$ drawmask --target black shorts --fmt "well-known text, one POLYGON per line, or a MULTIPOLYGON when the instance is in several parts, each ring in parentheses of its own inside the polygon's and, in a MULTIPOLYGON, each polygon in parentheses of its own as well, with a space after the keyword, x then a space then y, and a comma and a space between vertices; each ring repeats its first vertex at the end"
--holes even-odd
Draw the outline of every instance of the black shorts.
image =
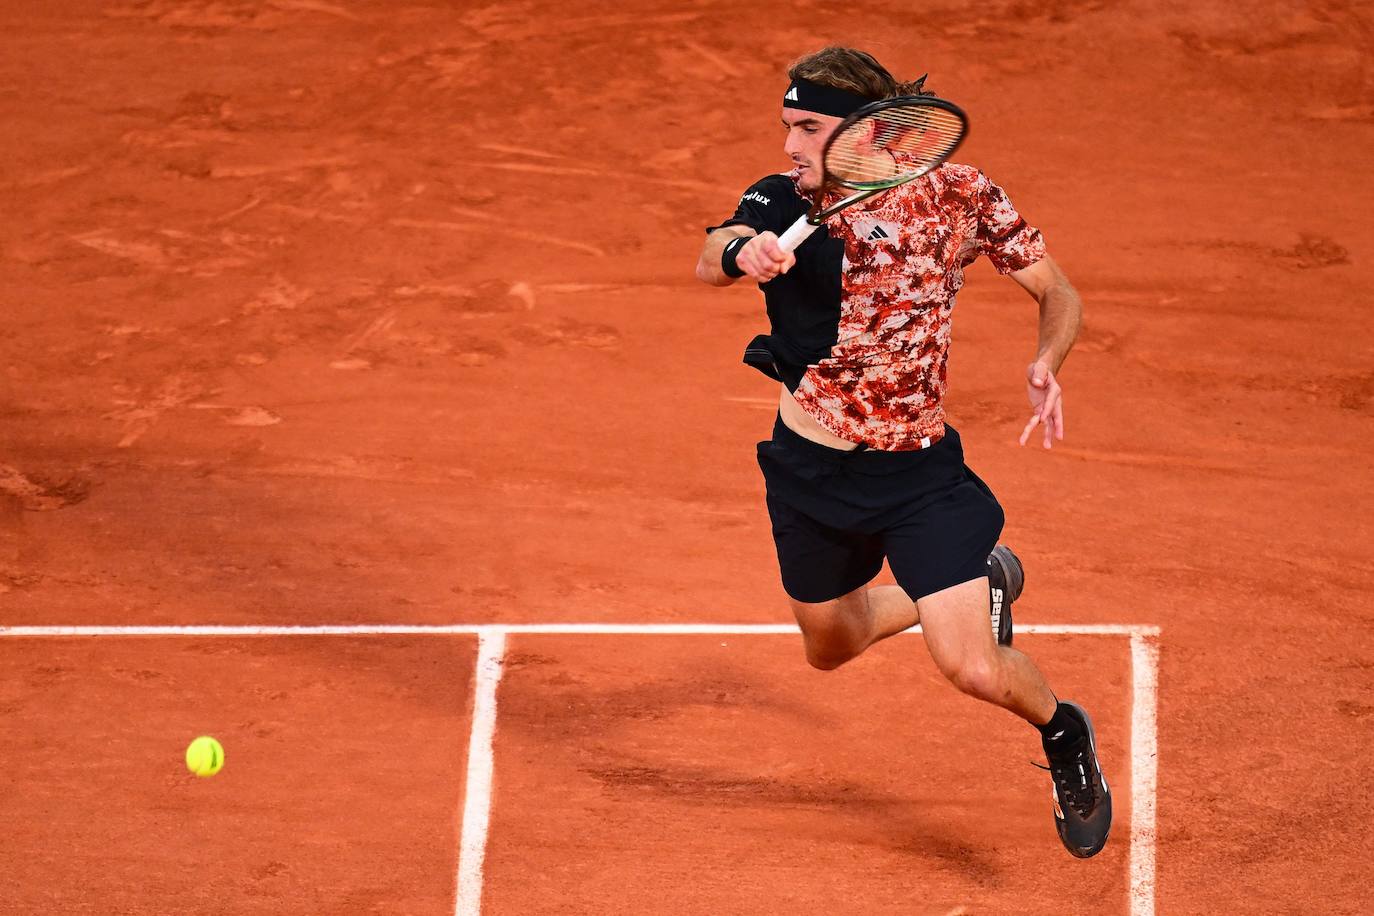
POLYGON ((943 438, 924 450, 895 452, 868 450, 841 451, 804 439, 777 419, 772 440, 758 443, 758 460, 767 485, 767 499, 784 589, 795 600, 811 603, 829 601, 853 591, 875 578, 886 558, 899 585, 914 599, 987 575, 986 558, 996 545, 1005 515, 989 488, 965 465, 960 436, 948 425, 943 438))

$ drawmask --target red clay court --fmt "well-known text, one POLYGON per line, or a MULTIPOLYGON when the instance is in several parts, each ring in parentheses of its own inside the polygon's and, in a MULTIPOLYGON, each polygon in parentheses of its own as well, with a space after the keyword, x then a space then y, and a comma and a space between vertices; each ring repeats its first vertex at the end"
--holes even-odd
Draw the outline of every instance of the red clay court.
POLYGON ((1370 316, 1374 23, 1364 7, 1344 2, 867 4, 862 10, 726 3, 424 5, 308 0, 115 0, 9 4, 0 14, 1 222, 0 455, 0 913, 1061 914, 1365 912, 1374 644, 1366 594, 1374 567, 1374 320, 1370 316), (973 267, 956 313, 948 408, 976 470, 997 492, 1028 575, 1017 640, 1062 692, 1092 709, 1118 812, 1111 842, 1094 860, 1073 860, 1056 841, 1035 732, 949 688, 914 635, 889 640, 835 673, 807 668, 778 582, 753 444, 768 434, 777 393, 738 353, 767 322, 756 290, 709 291, 691 276, 705 226, 719 221, 750 182, 783 166, 777 105, 786 62, 825 43, 854 44, 969 110, 974 132, 958 156, 1004 185, 1083 295, 1087 325, 1063 372, 1068 438, 1052 451, 1018 447, 1035 305, 986 266, 973 267), (221 739, 228 763, 212 780, 190 776, 179 757, 198 733, 221 739))

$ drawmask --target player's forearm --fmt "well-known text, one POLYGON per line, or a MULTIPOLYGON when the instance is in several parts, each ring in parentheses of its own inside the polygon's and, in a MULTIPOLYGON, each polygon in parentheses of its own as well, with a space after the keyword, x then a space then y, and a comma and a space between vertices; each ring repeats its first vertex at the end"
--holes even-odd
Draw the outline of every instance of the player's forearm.
POLYGON ((1078 334, 1082 318, 1082 302, 1077 292, 1065 278, 1045 289, 1039 298, 1039 327, 1037 360, 1047 363, 1053 372, 1057 373, 1068 354, 1078 334))
POLYGON ((755 235, 753 230, 743 227, 732 226, 712 232, 707 238, 695 270, 697 278, 713 286, 727 286, 735 282, 736 278, 725 274, 722 265, 722 256, 725 246, 735 238, 755 235))

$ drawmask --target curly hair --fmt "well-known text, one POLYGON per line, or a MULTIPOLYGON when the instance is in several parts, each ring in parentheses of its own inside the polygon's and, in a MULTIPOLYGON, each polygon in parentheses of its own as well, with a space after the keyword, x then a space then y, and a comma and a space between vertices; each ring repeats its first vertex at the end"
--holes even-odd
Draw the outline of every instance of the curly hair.
POLYGON ((923 88, 926 75, 908 83, 899 81, 869 53, 860 50, 839 46, 829 46, 797 59, 791 64, 787 72, 789 79, 801 78, 812 82, 855 93, 874 100, 908 95, 931 94, 923 88))

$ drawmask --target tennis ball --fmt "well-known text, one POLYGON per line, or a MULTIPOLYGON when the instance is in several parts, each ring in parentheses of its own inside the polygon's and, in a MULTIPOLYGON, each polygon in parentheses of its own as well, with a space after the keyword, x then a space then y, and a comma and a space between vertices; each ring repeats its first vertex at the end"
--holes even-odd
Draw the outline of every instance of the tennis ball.
POLYGON ((219 741, 209 736, 201 736, 194 739, 187 748, 185 755, 187 768, 195 775, 201 777, 209 777, 218 773, 223 766, 225 758, 223 749, 219 741))

